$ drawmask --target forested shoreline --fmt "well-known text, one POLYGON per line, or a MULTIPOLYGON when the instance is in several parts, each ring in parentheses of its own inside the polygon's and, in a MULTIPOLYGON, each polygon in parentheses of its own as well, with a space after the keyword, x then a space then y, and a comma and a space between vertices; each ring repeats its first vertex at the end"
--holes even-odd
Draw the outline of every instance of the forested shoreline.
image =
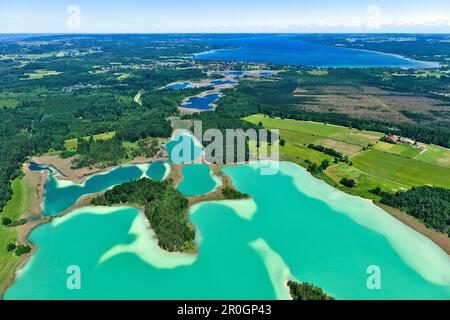
POLYGON ((111 206, 115 204, 125 204, 142 206, 151 226, 155 233, 160 247, 171 252, 176 251, 191 252, 195 250, 194 243, 195 231, 188 219, 189 201, 177 190, 173 186, 173 181, 169 180, 160 182, 151 180, 146 177, 140 180, 122 184, 107 191, 104 194, 93 199, 92 204, 100 206, 111 206))
POLYGON ((446 233, 450 236, 450 190, 442 188, 423 186, 419 187, 413 188, 405 192, 398 192, 394 194, 385 193, 378 189, 373 190, 374 193, 382 196, 380 201, 381 203, 405 212, 417 218, 421 221, 428 227, 435 229, 441 232, 446 233))
POLYGON ((320 288, 308 283, 300 283, 293 281, 288 281, 288 285, 292 299, 295 301, 321 300, 335 300, 334 298, 328 295, 320 288))

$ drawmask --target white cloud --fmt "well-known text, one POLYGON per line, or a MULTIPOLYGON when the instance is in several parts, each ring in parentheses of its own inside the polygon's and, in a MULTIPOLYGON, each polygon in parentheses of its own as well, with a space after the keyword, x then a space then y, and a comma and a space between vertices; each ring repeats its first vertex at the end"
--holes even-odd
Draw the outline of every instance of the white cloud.
POLYGON ((376 5, 371 5, 366 10, 369 17, 367 18, 366 25, 369 29, 380 29, 382 24, 382 12, 380 7, 376 5))

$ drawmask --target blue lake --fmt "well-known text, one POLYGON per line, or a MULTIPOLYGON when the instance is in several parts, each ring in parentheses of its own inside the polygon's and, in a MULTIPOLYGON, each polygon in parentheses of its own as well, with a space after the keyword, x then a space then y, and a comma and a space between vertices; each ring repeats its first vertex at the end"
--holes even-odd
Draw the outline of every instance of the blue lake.
MULTIPOLYGON (((242 77, 246 75, 247 73, 240 71, 223 71, 225 72, 221 72, 218 74, 227 75, 228 75, 236 77, 242 77)), ((203 54, 200 55, 203 56, 203 54)), ((212 51, 211 53, 213 53, 212 51)))
POLYGON ((258 35, 258 36, 224 39, 210 40, 211 43, 236 47, 235 49, 231 49, 210 51, 196 55, 194 59, 205 60, 240 61, 247 62, 298 65, 318 67, 388 67, 415 68, 423 68, 438 67, 437 63, 432 62, 416 61, 395 55, 376 52, 315 44, 300 40, 292 39, 292 36, 280 35, 272 35, 264 36, 258 35))
POLYGON ((206 110, 210 110, 214 109, 214 105, 213 107, 212 104, 220 99, 220 94, 214 93, 203 96, 200 96, 189 98, 185 104, 181 105, 181 107, 191 109, 206 110))
POLYGON ((166 86, 165 88, 167 89, 178 90, 184 89, 188 88, 191 84, 191 82, 185 82, 181 83, 178 83, 166 86))
POLYGON ((234 84, 238 83, 237 81, 229 80, 216 80, 212 81, 212 84, 216 86, 221 85, 230 84, 234 84))

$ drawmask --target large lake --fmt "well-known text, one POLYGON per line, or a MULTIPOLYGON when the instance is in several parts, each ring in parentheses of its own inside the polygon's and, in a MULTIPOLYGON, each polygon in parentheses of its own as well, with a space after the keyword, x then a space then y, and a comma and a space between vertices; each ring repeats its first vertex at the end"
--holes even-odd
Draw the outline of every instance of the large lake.
POLYGON ((282 162, 276 175, 261 175, 264 163, 223 168, 223 172, 229 176, 238 190, 251 195, 250 200, 207 202, 192 207, 190 218, 197 231, 196 243, 199 249, 198 255, 169 253, 159 249, 147 220, 139 210, 128 207, 117 208, 91 207, 80 209, 39 227, 31 233, 30 238, 39 247, 36 253, 20 272, 16 283, 5 294, 6 299, 241 299, 287 299, 286 278, 314 283, 339 299, 450 299, 450 260, 446 253, 427 238, 409 228, 366 200, 348 195, 311 176, 306 170, 292 163, 282 162), (81 271, 81 290, 69 290, 66 285, 68 266, 77 265, 81 271), (369 290, 366 284, 368 278, 367 269, 371 265, 381 269, 381 290, 369 290))
POLYGON ((257 35, 253 36, 232 38, 222 38, 209 41, 213 44, 226 45, 236 48, 232 49, 218 50, 202 53, 195 56, 196 59, 205 60, 239 61, 248 62, 299 65, 317 67, 390 67, 413 68, 425 68, 438 67, 439 64, 432 62, 416 61, 395 55, 363 50, 359 50, 339 47, 321 45, 294 39, 290 36, 282 35, 274 35, 266 36, 257 35))

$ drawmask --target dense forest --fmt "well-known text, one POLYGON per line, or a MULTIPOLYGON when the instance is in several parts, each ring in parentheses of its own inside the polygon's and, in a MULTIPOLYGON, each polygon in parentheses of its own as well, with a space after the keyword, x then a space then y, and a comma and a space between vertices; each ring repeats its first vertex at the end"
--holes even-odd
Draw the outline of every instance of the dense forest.
POLYGON ((95 141, 92 137, 87 142, 83 139, 78 139, 78 142, 76 152, 79 156, 73 160, 73 167, 76 168, 89 167, 101 163, 106 167, 117 165, 120 160, 126 158, 126 151, 119 139, 115 138, 104 140, 95 141))
POLYGON ((144 211, 157 237, 159 246, 164 249, 170 251, 192 251, 194 247, 195 232, 188 219, 189 202, 182 194, 173 187, 171 180, 161 182, 144 178, 140 180, 127 183, 117 186, 92 200, 93 205, 110 206, 116 204, 127 204, 136 205, 144 207, 144 211))
POLYGON ((292 281, 288 281, 288 285, 293 301, 306 300, 335 300, 334 298, 324 293, 322 289, 315 286, 311 284, 305 283, 299 283, 292 281))
POLYGON ((378 189, 373 190, 374 193, 382 196, 380 202, 389 206, 396 208, 409 214, 421 220, 428 226, 442 232, 449 233, 450 237, 450 190, 436 187, 421 186, 419 187, 413 188, 405 192, 398 192, 394 194, 385 193, 378 189))
POLYGON ((136 152, 149 154, 153 150, 143 145, 148 137, 169 137, 172 131, 167 117, 178 114, 177 107, 185 97, 197 92, 193 90, 174 91, 159 89, 170 82, 189 79, 196 80, 206 77, 204 72, 185 59, 186 55, 213 48, 208 45, 193 43, 187 47, 188 37, 165 36, 165 42, 160 42, 161 37, 156 35, 116 35, 113 42, 109 35, 62 35, 58 36, 43 36, 17 41, 0 41, 0 85, 2 89, 0 98, 0 212, 11 197, 11 181, 21 174, 21 164, 30 156, 44 153, 50 150, 63 152, 63 156, 72 156, 73 152, 65 152, 64 143, 65 139, 80 138, 107 132, 115 132, 115 140, 102 143, 82 143, 78 151, 82 157, 75 166, 86 166, 98 162, 117 162, 124 152, 118 141, 135 143, 143 146, 136 152), (52 70, 58 75, 30 77, 37 70, 52 70), (132 100, 139 90, 143 90, 141 105, 132 100), (99 155, 109 149, 109 154, 99 155))

